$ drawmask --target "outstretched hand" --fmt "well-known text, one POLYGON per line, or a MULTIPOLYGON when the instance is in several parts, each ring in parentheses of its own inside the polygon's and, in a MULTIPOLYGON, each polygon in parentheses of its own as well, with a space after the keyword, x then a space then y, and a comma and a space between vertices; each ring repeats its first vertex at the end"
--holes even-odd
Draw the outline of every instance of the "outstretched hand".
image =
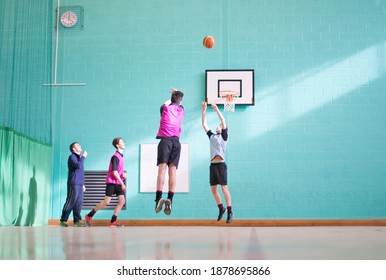
POLYGON ((207 103, 206 102, 202 102, 202 111, 205 112, 207 108, 207 103))

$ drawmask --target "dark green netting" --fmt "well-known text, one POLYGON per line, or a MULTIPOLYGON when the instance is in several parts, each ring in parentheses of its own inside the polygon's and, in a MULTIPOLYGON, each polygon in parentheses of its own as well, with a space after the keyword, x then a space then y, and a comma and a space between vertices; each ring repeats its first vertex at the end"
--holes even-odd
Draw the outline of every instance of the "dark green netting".
POLYGON ((51 125, 52 115, 51 104, 52 88, 41 85, 52 80, 52 62, 54 31, 52 1, 44 0, 39 1, 3 0, 0 3, 0 125, 11 128, 41 142, 52 144, 51 125))

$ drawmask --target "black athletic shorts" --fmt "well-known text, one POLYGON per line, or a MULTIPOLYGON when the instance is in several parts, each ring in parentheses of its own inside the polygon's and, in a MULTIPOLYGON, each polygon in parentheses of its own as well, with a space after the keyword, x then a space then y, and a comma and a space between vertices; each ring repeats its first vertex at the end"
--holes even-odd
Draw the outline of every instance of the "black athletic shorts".
POLYGON ((218 163, 211 163, 210 168, 210 184, 211 186, 216 185, 227 185, 227 166, 225 162, 220 162, 218 163))
POLYGON ((157 166, 162 163, 167 163, 167 165, 174 164, 178 169, 179 159, 180 161, 181 145, 178 137, 172 137, 170 138, 165 138, 161 139, 158 145, 157 162, 157 166))
POLYGON ((114 193, 115 194, 118 196, 120 195, 124 195, 126 193, 122 190, 122 186, 118 184, 106 184, 106 188, 105 195, 109 197, 112 197, 114 193))

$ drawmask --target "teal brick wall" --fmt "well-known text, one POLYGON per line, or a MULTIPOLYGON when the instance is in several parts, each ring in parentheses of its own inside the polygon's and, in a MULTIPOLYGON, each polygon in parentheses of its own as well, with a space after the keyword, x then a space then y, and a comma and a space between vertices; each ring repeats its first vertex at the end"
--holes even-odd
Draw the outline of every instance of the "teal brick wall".
MULTIPOLYGON (((58 80, 62 82, 85 82, 85 87, 57 87, 53 89, 53 111, 54 175, 51 219, 58 219, 66 194, 68 144, 78 140, 89 153, 86 162, 86 169, 93 170, 107 169, 109 159, 114 150, 111 144, 113 137, 122 136, 128 145, 125 154, 128 176, 127 209, 121 212, 119 219, 214 219, 217 215, 217 209, 208 184, 209 144, 201 126, 201 103, 205 96, 205 69, 255 69, 255 106, 237 108, 235 113, 224 113, 229 127, 228 163, 229 173, 229 186, 232 196, 235 219, 351 219, 384 218, 386 211, 386 134, 385 130, 386 80, 386 4, 382 1, 276 1, 234 0, 224 1, 146 0, 130 1, 118 0, 102 3, 86 0, 66 0, 61 5, 81 5, 84 9, 84 30, 60 29, 58 80), (159 107, 168 98, 170 86, 179 88, 186 94, 183 102, 186 112, 181 142, 190 143, 190 193, 176 194, 171 217, 154 213, 154 194, 139 193, 140 167, 139 147, 141 143, 157 143, 155 137, 159 122, 159 107), (202 47, 202 39, 206 34, 216 37, 216 45, 212 50, 202 47)), ((99 211, 95 218, 106 219, 112 215, 112 210, 99 211)), ((219 120, 210 110, 207 121, 214 126, 219 120)))

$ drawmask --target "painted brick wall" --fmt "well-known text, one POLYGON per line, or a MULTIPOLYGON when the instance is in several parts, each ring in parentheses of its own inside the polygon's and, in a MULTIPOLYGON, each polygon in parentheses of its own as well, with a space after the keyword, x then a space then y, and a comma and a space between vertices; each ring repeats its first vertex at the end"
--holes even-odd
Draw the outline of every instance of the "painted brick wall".
MULTIPOLYGON (((224 113, 229 127, 228 163, 229 173, 229 186, 232 196, 235 219, 348 219, 383 218, 386 212, 386 134, 385 130, 386 42, 386 4, 381 1, 265 1, 243 0, 215 1, 155 0, 99 2, 86 0, 66 0, 61 5, 80 5, 84 7, 84 30, 61 30, 58 77, 65 82, 86 82, 86 87, 55 87, 53 108, 55 163, 52 205, 52 219, 59 217, 66 193, 68 144, 78 140, 89 153, 85 168, 92 170, 106 169, 113 150, 111 140, 120 135, 127 143, 125 154, 128 177, 128 208, 120 214, 120 219, 215 219, 218 211, 208 185, 209 144, 201 126, 201 103, 205 96, 205 69, 255 69, 255 106, 236 108, 236 113, 224 113), (176 194, 172 216, 154 213, 154 194, 139 194, 139 144, 144 143, 157 143, 155 137, 159 121, 159 106, 168 98, 170 86, 179 88, 186 94, 183 102, 186 112, 181 142, 190 143, 190 193, 176 194), (216 47, 206 50, 201 43, 203 37, 209 34, 216 38, 216 47)), ((216 115, 208 110, 208 124, 214 128, 218 122, 216 115)), ((106 210, 97 214, 96 218, 109 218, 113 212, 106 210)))

